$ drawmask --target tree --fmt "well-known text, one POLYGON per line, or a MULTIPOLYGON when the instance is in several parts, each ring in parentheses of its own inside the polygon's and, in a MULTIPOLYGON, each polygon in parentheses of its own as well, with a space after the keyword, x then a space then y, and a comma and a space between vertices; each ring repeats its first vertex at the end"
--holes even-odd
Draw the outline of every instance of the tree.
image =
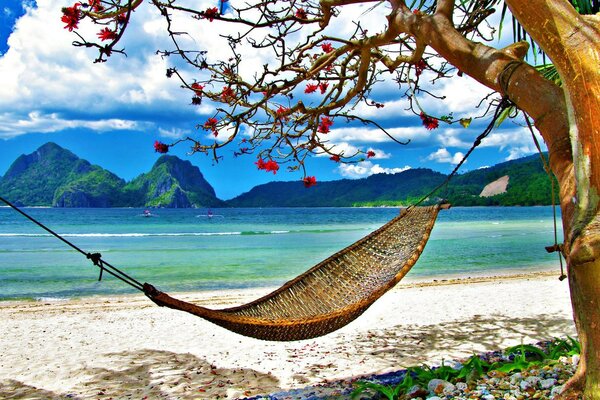
MULTIPOLYGON (((600 42, 598 2, 594 0, 504 0, 518 24, 552 62, 560 79, 547 79, 540 69, 525 60, 530 47, 524 40, 499 49, 483 43, 494 30, 487 22, 495 7, 501 7, 500 0, 388 0, 257 1, 235 5, 223 0, 215 7, 196 9, 182 0, 150 0, 166 20, 166 32, 172 40, 173 49, 158 51, 163 56, 177 56, 195 69, 195 76, 189 77, 189 69, 174 61, 166 76, 178 77, 196 105, 208 100, 216 104, 214 115, 197 127, 215 136, 215 141, 190 138, 193 152, 211 153, 217 161, 224 145, 238 146, 235 155, 254 153, 257 157, 256 167, 276 173, 282 163, 292 170, 302 170, 306 187, 315 184, 315 177, 307 176, 305 161, 308 156, 325 152, 334 161, 356 162, 373 155, 366 150, 343 151, 326 142, 331 126, 348 120, 378 125, 375 121, 361 117, 359 110, 368 107, 380 108, 384 105, 371 98, 373 89, 380 80, 393 79, 400 88, 399 95, 407 98, 411 108, 428 129, 435 129, 440 122, 470 124, 468 119, 454 120, 451 115, 431 116, 419 104, 417 95, 430 93, 428 87, 420 82, 424 70, 433 76, 432 80, 466 74, 511 102, 530 117, 546 142, 551 169, 558 180, 565 242, 560 249, 566 257, 574 317, 582 347, 581 361, 575 375, 565 386, 562 398, 600 399, 600 153, 596 139, 600 136, 600 42), (196 19, 198 23, 235 24, 238 30, 224 36, 230 49, 230 56, 216 61, 177 27, 183 18, 196 19), (366 28, 359 19, 345 21, 354 30, 344 37, 328 29, 349 10, 361 3, 371 3, 370 12, 380 19, 375 32, 366 28), (272 51, 274 62, 263 65, 245 65, 241 49, 249 47, 259 51, 272 51)), ((75 45, 99 49, 98 63, 123 50, 116 47, 141 0, 90 0, 64 9, 62 19, 68 29, 75 31, 83 18, 105 25, 97 35, 101 43, 90 42, 80 35, 75 45)), ((170 146, 157 142, 156 151, 166 152, 170 146)))

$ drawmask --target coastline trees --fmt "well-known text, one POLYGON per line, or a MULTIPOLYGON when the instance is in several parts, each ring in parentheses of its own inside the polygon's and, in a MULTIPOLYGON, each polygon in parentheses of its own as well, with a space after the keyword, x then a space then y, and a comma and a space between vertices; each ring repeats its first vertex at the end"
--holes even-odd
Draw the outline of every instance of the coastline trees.
MULTIPOLYGON (((237 146, 236 155, 251 153, 258 157, 257 167, 274 173, 284 163, 288 169, 302 171, 305 186, 316 184, 315 177, 306 175, 305 159, 314 154, 326 155, 334 162, 354 162, 374 155, 361 149, 338 149, 327 142, 327 135, 335 124, 350 120, 378 125, 376 121, 361 117, 361 110, 382 108, 383 104, 371 99, 372 88, 381 80, 392 79, 400 88, 398 96, 406 96, 411 108, 428 129, 434 129, 441 123, 469 124, 467 120, 454 121, 451 116, 431 116, 419 105, 416 94, 428 92, 420 78, 425 70, 438 74, 434 79, 466 74, 510 101, 532 118, 548 147, 551 168, 559 183, 565 243, 561 248, 568 262, 568 276, 575 319, 582 347, 582 357, 577 373, 566 385, 562 398, 600 399, 600 153, 597 139, 600 134, 600 30, 597 0, 504 0, 520 25, 552 61, 560 78, 560 83, 546 78, 539 70, 525 60, 529 47, 525 41, 499 48, 483 43, 493 29, 487 22, 495 7, 502 7, 499 0, 384 0, 259 1, 250 3, 221 0, 216 7, 197 9, 195 3, 182 0, 150 0, 164 18, 166 34, 172 39, 173 49, 158 51, 163 56, 176 56, 187 64, 185 68, 174 62, 166 75, 181 79, 181 84, 190 92, 192 105, 208 100, 217 105, 213 116, 199 124, 199 128, 211 134, 215 140, 190 138, 192 151, 210 153, 218 160, 223 146, 237 146), (183 17, 200 23, 234 24, 235 28, 224 33, 229 50, 227 57, 216 59, 202 48, 202 37, 196 43, 177 27, 183 17), (263 65, 244 65, 244 47, 256 52, 270 52, 269 61, 263 65), (359 15, 344 12, 361 3, 369 3, 368 16, 376 20, 375 29, 364 26, 359 15), (196 76, 185 75, 191 65, 195 70, 196 76)), ((102 26, 97 35, 99 42, 91 42, 80 36, 75 45, 99 49, 98 63, 121 51, 116 47, 141 0, 91 0, 64 9, 62 19, 68 29, 76 32, 81 19, 87 18, 102 26)))

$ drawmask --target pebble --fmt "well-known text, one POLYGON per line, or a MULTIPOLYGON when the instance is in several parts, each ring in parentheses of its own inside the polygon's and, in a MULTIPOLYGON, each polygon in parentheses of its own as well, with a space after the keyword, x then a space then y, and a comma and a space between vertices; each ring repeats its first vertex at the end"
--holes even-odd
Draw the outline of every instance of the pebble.
MULTIPOLYGON (((552 399, 560 393, 564 384, 573 374, 579 362, 579 355, 570 357, 561 357, 554 365, 545 367, 537 366, 525 371, 506 373, 491 372, 470 383, 458 382, 454 384, 441 379, 431 379, 426 388, 414 387, 414 393, 416 399, 438 400, 463 400, 478 399, 487 400, 502 399, 507 400, 552 399)), ((285 392, 252 398, 253 399, 286 400, 290 399, 301 400, 352 399, 353 384, 348 381, 339 381, 320 386, 314 386, 298 390, 291 397, 289 392, 285 392)), ((379 375, 374 375, 361 380, 388 385, 397 385, 403 380, 406 370, 379 375)), ((498 361, 506 361, 501 352, 490 352, 479 356, 491 363, 498 361)), ((373 393, 365 392, 363 396, 355 397, 355 399, 373 399, 373 393)))

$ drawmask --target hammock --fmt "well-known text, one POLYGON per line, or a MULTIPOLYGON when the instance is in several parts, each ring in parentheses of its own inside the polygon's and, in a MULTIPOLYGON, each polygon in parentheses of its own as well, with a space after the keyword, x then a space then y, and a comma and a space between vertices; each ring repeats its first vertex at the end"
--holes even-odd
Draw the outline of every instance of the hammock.
POLYGON ((234 332, 247 336, 270 341, 289 341, 315 338, 339 329, 358 317, 375 301, 402 279, 417 261, 425 246, 440 208, 449 208, 448 204, 425 207, 411 207, 374 232, 328 258, 271 293, 248 304, 230 308, 214 310, 176 299, 146 283, 142 286, 145 294, 158 305, 191 313, 234 332))

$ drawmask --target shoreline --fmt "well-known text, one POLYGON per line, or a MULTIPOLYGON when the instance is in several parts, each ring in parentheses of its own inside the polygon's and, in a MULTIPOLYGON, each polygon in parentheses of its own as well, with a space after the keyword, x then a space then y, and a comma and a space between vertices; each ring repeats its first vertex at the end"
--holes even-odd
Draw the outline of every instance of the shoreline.
MULTIPOLYGON (((466 278, 462 273, 418 275, 414 276, 408 275, 401 280, 392 290, 404 287, 443 285, 483 282, 498 279, 518 279, 539 276, 560 276, 559 269, 554 266, 544 266, 504 269, 497 269, 485 271, 471 271, 466 278)), ((239 297, 251 301, 253 296, 259 297, 278 289, 280 286, 254 286, 250 287, 221 289, 215 288, 192 291, 164 291, 172 296, 189 298, 200 297, 201 299, 214 297, 219 298, 226 296, 239 297)), ((88 295, 65 297, 42 296, 33 298, 0 298, 0 307, 22 303, 57 303, 62 304, 70 302, 104 301, 108 299, 125 299, 140 296, 145 299, 144 295, 139 292, 129 293, 96 293, 88 295)))
MULTIPOLYGON (((320 338, 294 342, 266 342, 237 335, 189 314, 158 307, 142 295, 99 296, 56 302, 26 301, 0 301, 0 317, 4 323, 4 334, 0 336, 0 348, 4 349, 0 364, 0 397, 18 394, 17 398, 63 398, 67 396, 79 399, 161 398, 194 399, 235 398, 262 394, 401 369, 413 365, 438 365, 444 360, 463 358, 478 353, 575 334, 567 284, 558 280, 558 270, 506 275, 402 282, 380 299, 360 317, 344 328, 320 338)), ((177 297, 211 307, 227 307, 247 302, 267 293, 271 288, 193 293, 178 293, 177 297)))

